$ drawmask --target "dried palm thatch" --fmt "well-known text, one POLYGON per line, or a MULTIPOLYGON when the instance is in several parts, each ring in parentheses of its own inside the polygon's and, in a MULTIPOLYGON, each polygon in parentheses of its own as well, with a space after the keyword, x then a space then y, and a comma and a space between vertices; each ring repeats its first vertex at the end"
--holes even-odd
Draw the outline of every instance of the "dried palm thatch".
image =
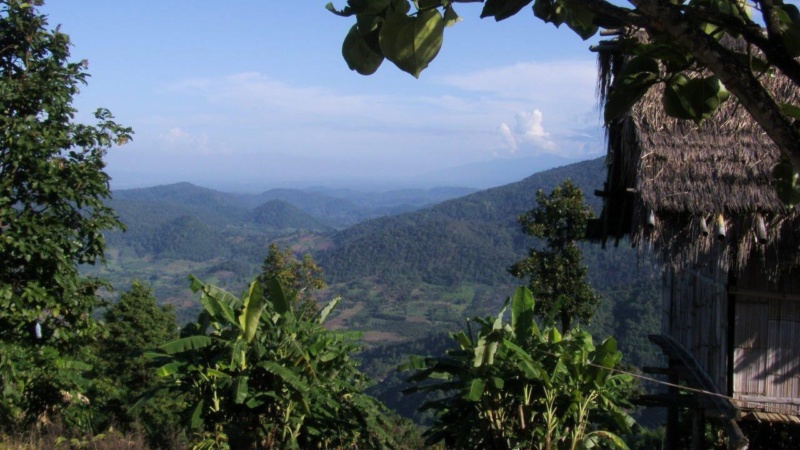
MULTIPOLYGON (((602 215, 590 230, 589 237, 604 242, 608 239, 629 236, 634 244, 650 244, 660 250, 663 257, 674 264, 690 261, 697 262, 701 256, 718 258, 722 269, 740 270, 754 254, 763 257, 767 271, 774 273, 783 267, 800 265, 800 215, 796 209, 789 209, 779 200, 772 185, 772 171, 779 159, 779 150, 761 128, 733 98, 722 105, 715 115, 700 126, 666 116, 661 102, 663 88, 659 86, 650 90, 628 114, 607 126, 608 176, 604 191, 605 203, 602 215), (717 232, 717 225, 723 225, 724 233, 717 232)), ((599 52, 598 96, 603 103, 613 85, 613 78, 624 64, 623 58, 613 52, 599 52)), ((765 84, 776 98, 785 102, 800 103, 800 95, 791 83, 779 75, 762 74, 765 84)))

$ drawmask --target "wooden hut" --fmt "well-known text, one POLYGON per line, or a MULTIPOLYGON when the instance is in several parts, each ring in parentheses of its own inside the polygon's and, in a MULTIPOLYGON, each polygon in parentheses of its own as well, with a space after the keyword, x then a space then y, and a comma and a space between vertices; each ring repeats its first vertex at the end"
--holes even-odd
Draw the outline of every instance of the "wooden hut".
MULTIPOLYGON (((607 126, 607 182, 596 194, 604 198, 603 212, 589 227, 589 238, 605 244, 610 241, 654 248, 664 264, 663 305, 663 335, 654 338, 674 364, 694 365, 697 373, 682 382, 732 398, 727 404, 734 410, 733 422, 746 417, 800 422, 800 296, 800 213, 787 207, 778 199, 773 186, 772 168, 779 162, 779 150, 733 98, 724 104, 715 116, 698 127, 692 122, 673 119, 664 114, 659 90, 653 88, 629 113, 607 126)), ((613 51, 614 46, 607 43, 599 45, 600 99, 604 100, 625 60, 613 51)), ((799 94, 790 84, 775 76, 769 85, 774 96, 798 104, 799 94)))

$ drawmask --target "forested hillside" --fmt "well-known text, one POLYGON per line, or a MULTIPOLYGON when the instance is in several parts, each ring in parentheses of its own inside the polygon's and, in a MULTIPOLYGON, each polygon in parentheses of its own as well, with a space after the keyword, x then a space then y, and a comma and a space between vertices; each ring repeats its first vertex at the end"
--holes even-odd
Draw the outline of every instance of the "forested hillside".
MULTIPOLYGON (((519 182, 479 192, 412 213, 369 221, 339 232, 332 236, 334 247, 317 255, 331 283, 350 281, 362 277, 374 276, 383 281, 398 279, 450 285, 463 281, 491 284, 511 281, 505 269, 525 252, 526 245, 515 218, 535 205, 535 195, 538 189, 548 190, 569 177, 587 193, 602 185, 603 159, 596 159, 538 173, 519 182)), ((588 199, 599 211, 599 202, 589 194, 588 199)))
MULTIPOLYGON (((365 372, 378 382, 368 391, 398 413, 422 423, 431 418, 416 411, 426 397, 422 395, 403 396, 407 375, 394 370, 412 354, 441 354, 448 345, 447 333, 463 328, 466 318, 494 313, 515 287, 525 282, 509 275, 508 268, 526 255, 528 247, 540 245, 522 233, 516 218, 535 206, 536 191, 547 191, 569 178, 587 194, 603 184, 603 159, 595 159, 534 174, 518 182, 479 192, 453 188, 366 193, 349 190, 299 190, 277 189, 258 194, 229 194, 185 184, 116 192, 112 204, 127 226, 127 233, 109 233, 108 265, 93 270, 119 287, 135 277, 151 284, 159 301, 175 305, 179 322, 189 321, 202 308, 187 286, 187 273, 235 292, 241 291, 257 272, 271 242, 293 249, 296 254, 311 253, 320 265, 329 287, 317 294, 322 303, 341 295, 342 301, 327 323, 329 328, 363 332, 365 351, 357 356, 365 372), (447 199, 431 206, 431 199, 447 199), (397 212, 371 220, 367 217, 397 212)), ((659 356, 645 337, 659 329, 659 275, 648 255, 624 245, 605 250, 587 242, 581 245, 590 284, 604 296, 591 323, 581 324, 599 338, 614 335, 627 363, 637 366, 658 364, 659 356)), ((586 199, 596 212, 601 207, 598 199, 589 194, 586 199)))
POLYGON ((297 207, 282 200, 270 200, 252 210, 250 215, 250 219, 253 223, 270 229, 285 230, 294 228, 296 229, 323 232, 332 230, 331 226, 324 223, 320 220, 304 212, 297 207))

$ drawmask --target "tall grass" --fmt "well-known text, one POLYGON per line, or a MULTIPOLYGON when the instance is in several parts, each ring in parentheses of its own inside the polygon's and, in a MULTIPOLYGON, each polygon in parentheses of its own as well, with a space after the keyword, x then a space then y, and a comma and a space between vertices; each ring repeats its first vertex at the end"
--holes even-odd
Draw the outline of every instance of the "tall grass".
MULTIPOLYGON (((5 450, 80 450, 84 449, 99 450, 156 450, 148 445, 144 435, 138 432, 122 433, 113 429, 94 435, 75 436, 70 434, 61 423, 56 422, 35 427, 23 434, 7 435, 0 434, 0 449, 5 450)), ((169 439, 170 443, 167 450, 185 450, 186 446, 181 441, 177 435, 173 439, 169 439)))

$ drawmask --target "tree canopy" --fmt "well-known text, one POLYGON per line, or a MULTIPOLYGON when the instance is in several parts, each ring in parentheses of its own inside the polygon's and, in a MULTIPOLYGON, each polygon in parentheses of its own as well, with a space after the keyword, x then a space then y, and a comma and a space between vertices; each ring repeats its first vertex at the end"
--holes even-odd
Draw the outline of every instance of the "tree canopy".
POLYGON ((622 33, 614 50, 635 61, 619 79, 608 95, 605 120, 613 121, 655 85, 664 85, 663 104, 666 113, 674 117, 700 122, 711 115, 731 94, 776 143, 795 173, 786 180, 794 190, 798 188, 796 172, 800 167, 800 104, 776 98, 766 84, 772 76, 781 76, 795 92, 800 85, 800 9, 782 0, 755 0, 751 3, 740 0, 630 0, 626 5, 604 0, 414 0, 415 11, 408 0, 348 0, 347 6, 338 11, 330 2, 326 7, 337 15, 356 18, 356 22, 345 37, 342 52, 349 67, 363 75, 373 74, 386 58, 402 70, 417 77, 437 55, 442 45, 445 28, 458 22, 455 3, 483 2, 481 17, 492 17, 499 21, 515 15, 531 4, 535 17, 557 27, 564 24, 585 40, 604 29, 622 33), (730 45, 731 40, 735 40, 742 45, 730 45))
POLYGON ((266 287, 268 281, 274 278, 286 289, 294 294, 295 301, 297 305, 298 313, 302 316, 313 316, 317 311, 317 305, 311 293, 326 287, 321 269, 309 254, 304 255, 301 260, 296 259, 291 248, 281 248, 276 242, 269 245, 269 251, 262 264, 262 271, 258 276, 258 281, 264 286, 264 291, 268 293, 266 287))
POLYGON ((537 207, 520 216, 519 221, 525 234, 542 240, 545 246, 535 246, 529 249, 528 256, 514 264, 508 271, 514 276, 529 279, 529 287, 538 301, 536 312, 541 315, 552 315, 560 318, 563 332, 568 331, 573 319, 579 319, 584 322, 589 322, 601 298, 586 281, 587 267, 582 264, 582 253, 576 243, 585 236, 587 221, 593 217, 592 211, 584 202, 583 192, 568 179, 547 195, 541 189, 536 193, 537 207))
POLYGON ((96 305, 92 285, 79 277, 78 264, 92 264, 103 256, 104 246, 102 231, 121 226, 112 210, 103 204, 103 199, 109 196, 109 177, 104 171, 103 155, 110 146, 128 141, 132 130, 116 124, 108 110, 100 109, 96 112, 97 124, 93 126, 74 123, 72 100, 87 77, 85 61, 69 62, 69 37, 57 30, 48 32, 46 19, 28 3, 7 0, 0 2, 0 144, 0 305, 0 339, 27 339, 35 322, 56 341, 65 342, 82 328, 96 305))
POLYGON ((154 364, 141 353, 178 338, 178 326, 172 305, 158 306, 151 288, 134 279, 128 291, 121 294, 120 298, 106 309, 103 315, 106 327, 106 334, 97 344, 97 358, 93 361, 92 386, 88 396, 94 410, 92 416, 94 429, 105 429, 112 425, 124 429, 141 427, 145 430, 151 445, 163 448, 170 434, 178 429, 177 411, 183 399, 179 396, 170 397, 163 395, 153 400, 145 407, 133 414, 128 410, 138 397, 151 388, 157 380, 154 364))

